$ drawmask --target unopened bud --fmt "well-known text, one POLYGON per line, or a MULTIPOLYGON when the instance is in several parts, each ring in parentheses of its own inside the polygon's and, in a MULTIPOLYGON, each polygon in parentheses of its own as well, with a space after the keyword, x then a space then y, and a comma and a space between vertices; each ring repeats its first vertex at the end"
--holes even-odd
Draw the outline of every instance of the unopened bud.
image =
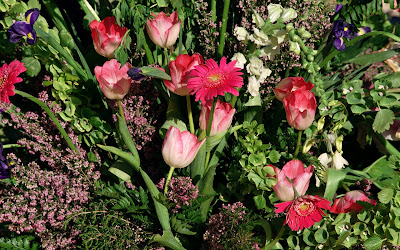
POLYGON ((307 139, 304 144, 302 149, 302 153, 304 154, 308 153, 308 152, 314 144, 316 140, 311 138, 309 139, 307 139))
POLYGON ((314 55, 313 57, 310 53, 307 57, 307 60, 311 62, 315 61, 314 60, 314 55))
POLYGON ((320 118, 317 123, 317 130, 318 132, 322 130, 324 126, 325 122, 325 116, 324 116, 320 118))
POLYGON ((294 28, 294 27, 293 23, 288 23, 286 26, 286 30, 289 31, 293 30, 294 28))

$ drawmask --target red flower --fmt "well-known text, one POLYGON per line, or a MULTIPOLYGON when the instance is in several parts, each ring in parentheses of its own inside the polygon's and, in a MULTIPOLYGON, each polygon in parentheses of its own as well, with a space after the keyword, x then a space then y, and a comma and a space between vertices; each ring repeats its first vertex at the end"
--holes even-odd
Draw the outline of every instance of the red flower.
POLYGON ((284 98, 290 93, 304 86, 306 90, 310 90, 312 89, 314 85, 310 82, 306 83, 304 79, 301 77, 288 77, 279 82, 277 86, 275 87, 274 92, 276 97, 279 101, 283 101, 284 98))
POLYGON ((345 213, 349 212, 354 211, 357 213, 361 211, 364 207, 356 203, 356 201, 364 201, 369 203, 374 206, 378 203, 374 200, 368 198, 363 192, 358 190, 353 190, 355 191, 350 191, 345 194, 345 196, 335 200, 335 201, 330 210, 330 212, 338 214, 341 213, 345 213))
POLYGON ((201 65, 195 67, 195 68, 190 75, 195 76, 189 80, 187 86, 190 90, 190 94, 196 94, 196 101, 201 100, 203 103, 219 95, 223 96, 227 92, 237 96, 240 94, 235 88, 236 87, 240 88, 243 84, 243 78, 240 76, 242 75, 241 68, 235 67, 236 61, 233 61, 227 64, 227 61, 225 57, 223 57, 220 62, 220 66, 212 59, 208 59, 205 64, 201 65))
POLYGON ((92 32, 91 34, 93 41, 94 46, 96 51, 101 55, 108 58, 114 58, 114 52, 119 46, 123 37, 128 30, 126 27, 122 28, 117 24, 114 16, 110 17, 107 17, 99 23, 97 20, 93 20, 90 24, 90 28, 92 32))
POLYGON ((294 231, 300 230, 304 228, 309 228, 317 222, 321 220, 325 215, 322 209, 330 209, 330 203, 328 200, 321 198, 317 196, 304 195, 297 198, 296 200, 279 203, 275 205, 276 208, 275 213, 287 212, 286 219, 283 225, 288 224, 290 228, 294 231))
POLYGON ((287 120, 289 124, 293 127, 298 130, 304 130, 308 128, 312 123, 314 119, 317 106, 315 95, 304 86, 292 92, 291 92, 285 97, 283 101, 286 113, 287 120))
POLYGON ((176 60, 170 62, 169 66, 172 82, 170 81, 164 80, 165 86, 171 91, 180 96, 184 96, 189 94, 189 89, 187 89, 187 84, 190 77, 191 70, 192 70, 197 66, 203 63, 203 59, 201 55, 197 53, 193 54, 195 55, 190 56, 187 54, 178 55, 176 60))
POLYGON ((9 95, 10 96, 16 95, 15 94, 13 90, 15 89, 14 84, 17 83, 21 82, 23 79, 17 76, 22 72, 26 71, 26 67, 25 69, 24 64, 17 60, 12 62, 9 65, 5 64, 0 68, 0 98, 1 102, 8 103, 10 103, 9 99, 9 95))

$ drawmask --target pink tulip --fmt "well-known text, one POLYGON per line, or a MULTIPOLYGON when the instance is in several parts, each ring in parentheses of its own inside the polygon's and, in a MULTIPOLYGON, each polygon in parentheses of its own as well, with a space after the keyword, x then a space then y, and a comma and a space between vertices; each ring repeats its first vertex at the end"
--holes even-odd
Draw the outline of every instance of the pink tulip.
POLYGON ((114 16, 110 17, 107 17, 99 23, 97 20, 93 20, 90 24, 90 28, 92 32, 91 34, 93 41, 94 46, 96 51, 101 55, 108 58, 114 58, 114 52, 120 45, 122 39, 128 29, 126 27, 122 28, 117 24, 116 25, 116 20, 114 16))
POLYGON ((98 81, 101 89, 107 98, 113 100, 118 99, 122 99, 128 92, 130 88, 131 84, 131 79, 128 75, 127 72, 132 66, 128 63, 121 67, 121 65, 116 59, 112 59, 104 63, 103 67, 97 66, 95 68, 95 74, 98 81))
POLYGON ((301 87, 301 88, 289 93, 284 99, 283 101, 286 113, 286 117, 289 124, 293 127, 298 130, 304 130, 308 128, 312 123, 314 119, 317 106, 315 95, 311 91, 307 90, 305 86, 301 87))
POLYGON ((277 86, 275 87, 274 92, 276 97, 279 101, 283 101, 284 98, 290 93, 304 86, 306 90, 310 90, 312 89, 314 85, 310 82, 306 83, 304 79, 301 77, 288 77, 279 82, 277 86))
POLYGON ((147 19, 146 28, 149 36, 153 43, 160 47, 164 48, 168 48, 174 44, 175 44, 179 34, 181 23, 181 21, 178 21, 178 14, 176 10, 169 16, 162 12, 159 13, 158 16, 152 13, 151 14, 155 18, 152 20, 147 19))
MULTIPOLYGON (((210 136, 214 136, 224 131, 227 131, 231 125, 233 118, 234 114, 236 110, 232 108, 231 104, 222 102, 218 99, 215 107, 210 134, 210 136)), ((201 109, 199 120, 199 125, 202 130, 206 131, 209 121, 209 117, 212 107, 213 99, 211 99, 202 104, 201 109)))
POLYGON ((203 64, 203 59, 201 55, 197 53, 193 54, 195 55, 190 56, 186 54, 182 54, 177 56, 176 60, 170 62, 169 66, 171 75, 172 81, 164 80, 165 86, 171 91, 180 96, 184 96, 189 94, 189 89, 187 89, 187 83, 191 76, 190 75, 191 71, 194 67, 198 65, 203 64))
POLYGON ((284 165, 281 171, 279 168, 274 168, 276 174, 277 184, 273 188, 278 197, 282 201, 291 201, 295 199, 295 193, 293 188, 294 187, 300 196, 305 194, 309 186, 310 179, 313 173, 314 167, 311 165, 305 169, 303 163, 299 160, 293 159, 284 165), (289 177, 290 183, 288 180, 289 177))
POLYGON ((182 168, 186 167, 193 161, 199 150, 205 141, 205 139, 199 142, 197 141, 197 137, 188 131, 181 132, 178 128, 171 126, 167 132, 163 142, 162 151, 162 155, 165 161, 170 167, 175 168, 182 168))
POLYGON ((357 190, 353 190, 355 191, 350 191, 345 194, 345 196, 335 200, 335 201, 330 210, 330 212, 338 214, 341 213, 345 213, 349 212, 354 211, 357 213, 361 211, 364 207, 356 203, 356 201, 361 201, 368 202, 374 206, 378 203, 374 200, 368 198, 364 193, 364 192, 357 190))

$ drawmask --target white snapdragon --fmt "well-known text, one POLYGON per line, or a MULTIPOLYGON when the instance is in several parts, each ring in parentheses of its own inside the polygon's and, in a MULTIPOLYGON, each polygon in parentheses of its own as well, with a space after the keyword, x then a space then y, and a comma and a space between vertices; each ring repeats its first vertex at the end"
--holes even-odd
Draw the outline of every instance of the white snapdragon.
POLYGON ((279 4, 270 4, 267 6, 268 12, 268 17, 272 23, 276 22, 280 17, 282 12, 283 12, 283 7, 279 4))
POLYGON ((339 170, 343 168, 344 168, 344 166, 349 164, 345 158, 343 158, 342 153, 339 153, 339 151, 335 151, 335 152, 332 158, 332 165, 331 167, 336 169, 339 170))
POLYGON ((251 35, 250 36, 250 40, 256 44, 259 45, 263 46, 270 45, 272 44, 271 39, 262 31, 256 28, 253 28, 253 32, 255 32, 251 35))
POLYGON ((296 18, 297 16, 297 15, 296 11, 292 8, 285 8, 282 13, 281 17, 281 19, 282 17, 284 22, 289 21, 296 18))
POLYGON ((280 30, 275 30, 274 33, 274 37, 276 37, 278 45, 279 44, 280 44, 285 41, 288 37, 288 32, 286 30, 282 29, 280 30))
POLYGON ((246 68, 248 73, 252 75, 260 76, 259 75, 261 74, 261 70, 264 68, 262 60, 254 56, 253 56, 249 59, 249 63, 246 68))
POLYGON ((261 72, 258 80, 260 83, 264 82, 267 77, 271 75, 272 71, 268 68, 263 67, 261 70, 261 72))
POLYGON ((240 41, 242 41, 247 42, 249 38, 249 34, 247 30, 242 27, 236 27, 234 30, 234 34, 236 38, 240 41))
POLYGON ((258 13, 254 13, 252 16, 252 22, 255 23, 258 28, 261 28, 264 24, 265 23, 261 16, 258 13))
POLYGON ((280 46, 278 45, 274 46, 270 45, 266 45, 268 46, 263 47, 260 52, 260 56, 263 57, 268 57, 269 60, 273 60, 274 56, 279 54, 280 52, 280 46))
POLYGON ((254 76, 250 76, 248 80, 249 81, 248 86, 248 91, 252 96, 256 96, 260 94, 259 93, 260 84, 259 80, 257 80, 256 76, 252 75, 254 76))
POLYGON ((247 61, 245 57, 242 53, 238 52, 239 53, 235 53, 231 59, 231 61, 235 60, 237 61, 235 67, 239 67, 239 68, 243 69, 245 64, 246 64, 247 61))

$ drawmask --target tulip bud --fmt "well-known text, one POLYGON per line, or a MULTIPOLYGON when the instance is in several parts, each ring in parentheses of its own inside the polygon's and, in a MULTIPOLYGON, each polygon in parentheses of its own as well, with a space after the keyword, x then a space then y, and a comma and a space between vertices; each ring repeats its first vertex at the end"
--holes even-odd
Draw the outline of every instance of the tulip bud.
POLYGON ((179 35, 181 25, 181 21, 178 21, 178 14, 176 10, 169 17, 163 12, 161 12, 157 15, 150 13, 155 18, 151 20, 147 19, 146 25, 146 29, 149 36, 153 43, 162 48, 168 48, 173 45, 174 45, 179 35))
POLYGON ((298 130, 305 130, 311 125, 314 120, 316 110, 317 106, 315 95, 311 91, 307 90, 305 86, 301 87, 301 88, 294 91, 290 93, 285 97, 283 101, 286 113, 286 117, 289 124, 293 127, 298 130))

